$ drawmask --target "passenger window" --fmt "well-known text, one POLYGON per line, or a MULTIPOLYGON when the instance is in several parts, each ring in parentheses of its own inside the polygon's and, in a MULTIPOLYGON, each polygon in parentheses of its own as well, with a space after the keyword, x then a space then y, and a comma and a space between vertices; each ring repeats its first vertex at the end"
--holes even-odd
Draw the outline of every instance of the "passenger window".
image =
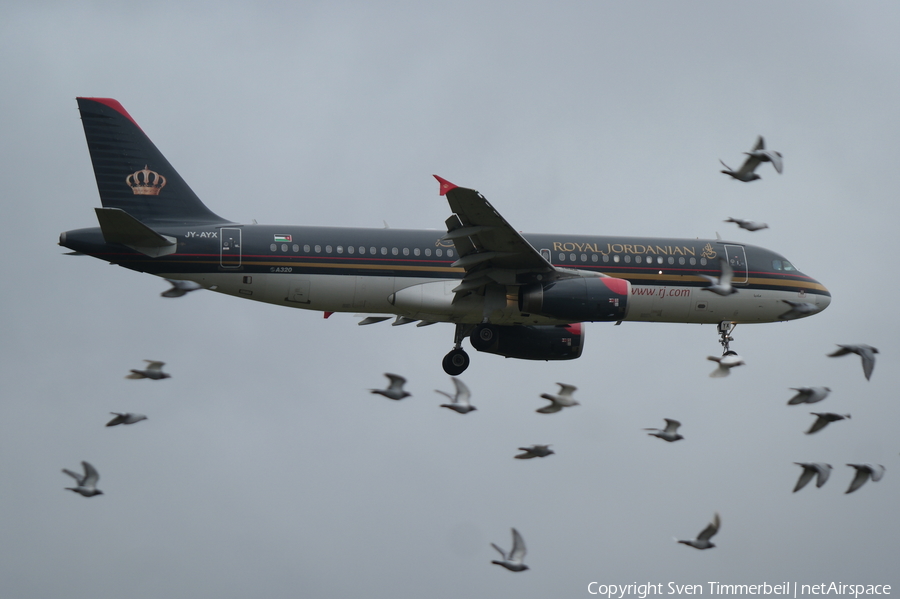
POLYGON ((320 245, 316 245, 314 249, 316 253, 321 253, 321 247, 320 245))
POLYGON ((325 249, 326 253, 329 253, 329 255, 332 251, 332 246, 330 245, 326 245, 325 249))
POLYGON ((559 256, 559 260, 562 262, 566 261, 565 260, 565 255, 564 253, 560 253, 559 256))
POLYGON ((352 246, 348 246, 347 250, 349 254, 354 254, 355 250, 356 249, 352 246))
POLYGON ((392 255, 396 256, 397 254, 398 256, 398 248, 394 247, 393 249, 392 247, 392 255))
POLYGON ((603 261, 604 263, 609 262, 610 259, 608 254, 604 254, 603 257, 603 261))
POLYGON ((442 249, 438 248, 435 252, 438 257, 442 256, 442 253, 443 255, 442 249))
MULTIPOLYGON (((365 253, 365 249, 362 245, 358 248, 358 252, 362 255, 366 254, 365 253)), ((374 250, 374 248, 372 249, 374 250)), ((374 253, 374 251, 372 252, 374 253)))
POLYGON ((692 257, 690 259, 690 265, 696 265, 696 258, 692 257))
POLYGON ((673 265, 675 261, 674 258, 674 257, 669 256, 667 262, 668 260, 668 264, 673 265))
MULTIPOLYGON (((642 262, 642 257, 639 255, 635 257, 635 262, 639 264, 642 262)), ((653 259, 648 259, 648 264, 651 260, 653 259)))
POLYGON ((700 260, 700 264, 702 265, 706 265, 707 263, 707 259, 705 258, 701 258, 700 260))
POLYGON ((381 254, 383 255, 387 255, 388 251, 386 247, 382 247, 381 250, 381 254))
POLYGON ((295 253, 299 252, 299 246, 298 244, 294 244, 292 248, 295 253))
POLYGON ((631 256, 629 255, 625 255, 624 258, 625 263, 630 263, 631 261, 631 256))
POLYGON ((620 261, 620 257, 617 253, 617 255, 614 255, 613 260, 616 264, 617 263, 620 261))
POLYGON ((404 256, 408 256, 409 254, 409 249, 407 248, 403 248, 403 254, 404 256))
POLYGON ((309 253, 311 248, 309 244, 305 244, 303 247, 303 249, 305 253, 309 253))
POLYGON ((343 246, 338 245, 336 249, 338 254, 343 254, 343 246))
POLYGON ((598 261, 598 257, 597 254, 593 254, 591 258, 591 259, 593 262, 597 262, 598 261))
POLYGON ((570 259, 572 262, 576 261, 576 256, 573 252, 571 255, 570 253, 570 259))
POLYGON ((270 245, 270 250, 274 252, 277 251, 277 245, 273 243, 273 244, 270 245))
POLYGON ((454 256, 454 252, 451 248, 447 253, 448 257, 452 257, 454 256))
POLYGON ((418 248, 414 248, 414 250, 413 251, 415 256, 420 256, 421 250, 418 248))
POLYGON ((680 256, 678 262, 679 260, 679 265, 684 265, 685 263, 685 258, 682 256, 680 256))

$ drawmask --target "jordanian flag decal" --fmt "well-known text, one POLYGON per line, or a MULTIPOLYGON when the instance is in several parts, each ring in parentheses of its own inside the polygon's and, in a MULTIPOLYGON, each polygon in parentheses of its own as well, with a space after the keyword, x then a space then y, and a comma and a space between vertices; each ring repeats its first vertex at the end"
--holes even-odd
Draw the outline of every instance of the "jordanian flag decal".
POLYGON ((292 240, 292 236, 290 235, 280 235, 276 234, 275 236, 274 234, 274 241, 277 242, 291 242, 292 240))

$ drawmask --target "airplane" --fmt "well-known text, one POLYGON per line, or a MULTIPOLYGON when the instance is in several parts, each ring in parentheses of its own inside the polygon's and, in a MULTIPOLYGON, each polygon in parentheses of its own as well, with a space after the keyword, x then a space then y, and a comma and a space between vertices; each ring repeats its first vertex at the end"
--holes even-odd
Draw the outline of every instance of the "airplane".
POLYGON ((236 297, 325 313, 352 312, 364 318, 358 324, 370 324, 394 318, 393 325, 454 323, 453 349, 443 358, 443 369, 453 377, 465 371, 471 360, 461 344, 467 337, 475 350, 519 359, 570 360, 582 355, 586 322, 654 322, 715 324, 724 353, 730 353, 731 334, 737 324, 773 322, 809 316, 827 308, 832 298, 825 286, 799 271, 784 256, 762 247, 723 240, 519 233, 480 193, 435 176, 452 212, 445 222, 446 232, 431 230, 242 224, 221 218, 206 207, 118 101, 109 98, 76 98, 103 207, 95 209, 100 226, 62 232, 59 245, 132 270, 175 280, 194 281, 205 288, 236 297), (703 290, 712 284, 703 276, 724 278, 729 266, 734 292, 723 296, 703 290))

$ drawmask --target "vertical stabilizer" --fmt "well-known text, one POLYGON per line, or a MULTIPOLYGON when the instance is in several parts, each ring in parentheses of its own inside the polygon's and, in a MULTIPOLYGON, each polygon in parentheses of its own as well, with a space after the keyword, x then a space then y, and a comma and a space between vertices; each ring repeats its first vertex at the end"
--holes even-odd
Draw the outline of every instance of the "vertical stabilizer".
POLYGON ((118 101, 105 98, 77 98, 88 146, 103 207, 123 210, 143 224, 208 224, 229 222, 209 210, 175 170, 118 101))

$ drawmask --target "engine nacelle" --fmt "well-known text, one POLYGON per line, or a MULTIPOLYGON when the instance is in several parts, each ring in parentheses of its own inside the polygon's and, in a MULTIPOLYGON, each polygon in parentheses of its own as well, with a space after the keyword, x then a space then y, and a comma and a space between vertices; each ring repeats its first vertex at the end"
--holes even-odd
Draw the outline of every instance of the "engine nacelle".
POLYGON ((586 277, 565 279, 523 286, 520 290, 519 307, 522 312, 536 314, 571 321, 619 321, 625 318, 630 290, 630 284, 627 280, 611 277, 586 277))
POLYGON ((470 342, 476 350, 512 358, 538 360, 566 360, 579 358, 582 354, 584 334, 581 322, 565 325, 511 326, 479 325, 470 336, 470 342))

